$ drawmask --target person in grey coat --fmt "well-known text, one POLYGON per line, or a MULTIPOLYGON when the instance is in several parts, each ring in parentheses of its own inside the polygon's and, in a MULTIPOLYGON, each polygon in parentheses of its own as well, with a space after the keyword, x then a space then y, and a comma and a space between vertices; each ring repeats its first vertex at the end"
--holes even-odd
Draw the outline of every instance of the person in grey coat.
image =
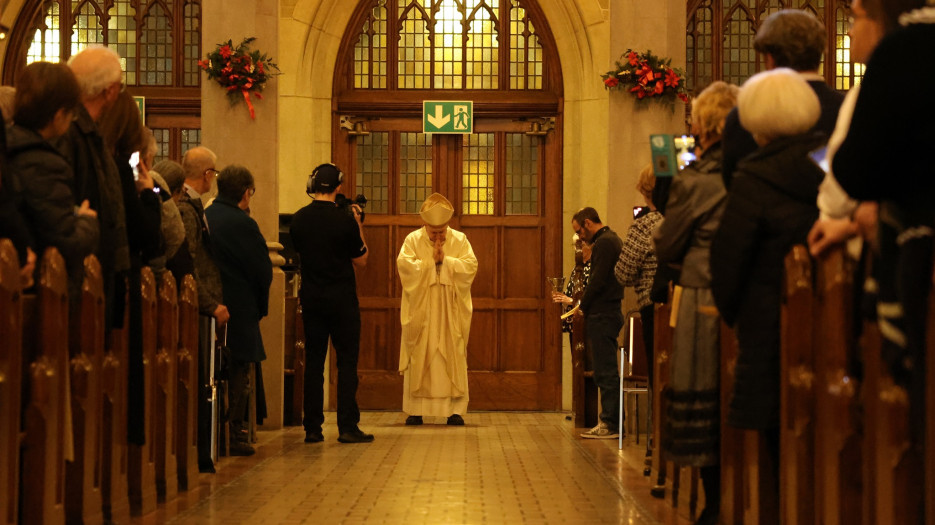
POLYGON ((673 341, 662 448, 667 458, 682 466, 699 467, 705 494, 705 508, 696 521, 696 525, 715 525, 719 518, 720 470, 719 462, 720 436, 720 353, 719 336, 720 320, 711 290, 710 246, 720 222, 727 195, 723 184, 721 136, 726 116, 735 105, 739 88, 718 80, 701 92, 692 105, 692 131, 698 138, 702 152, 699 159, 688 166, 672 180, 665 216, 654 234, 656 253, 659 263, 679 268, 680 297, 672 303, 678 314, 673 341))
POLYGON ((247 438, 247 407, 252 386, 249 380, 250 369, 266 358, 259 323, 268 313, 269 289, 272 279, 272 267, 265 240, 255 220, 248 215, 250 200, 255 191, 253 175, 244 166, 230 165, 223 169, 217 178, 218 196, 204 212, 212 235, 212 246, 221 277, 224 302, 230 314, 227 332, 227 345, 231 353, 229 394, 232 455, 252 455, 254 451, 247 438))

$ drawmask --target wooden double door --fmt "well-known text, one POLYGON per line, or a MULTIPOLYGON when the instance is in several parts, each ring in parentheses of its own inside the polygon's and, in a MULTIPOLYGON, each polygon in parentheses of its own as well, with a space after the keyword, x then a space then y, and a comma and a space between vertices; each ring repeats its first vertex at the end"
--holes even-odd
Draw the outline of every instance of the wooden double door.
MULTIPOLYGON (((421 134, 421 119, 372 119, 363 127, 370 133, 348 132, 335 125, 335 158, 346 174, 345 192, 350 196, 361 192, 368 198, 364 228, 370 252, 368 265, 357 274, 362 321, 358 399, 361 409, 401 409, 403 379, 398 370, 401 326, 399 317, 401 289, 395 261, 406 235, 422 226, 418 211, 425 197, 436 191, 446 196, 457 210, 450 226, 465 233, 478 259, 478 271, 472 287, 473 314, 467 354, 471 410, 558 410, 561 403, 561 354, 559 308, 550 301, 546 277, 561 274, 561 149, 558 129, 543 133, 530 132, 530 122, 505 119, 475 119, 473 135, 421 134)), ((331 404, 335 402, 336 375, 332 358, 331 404)))

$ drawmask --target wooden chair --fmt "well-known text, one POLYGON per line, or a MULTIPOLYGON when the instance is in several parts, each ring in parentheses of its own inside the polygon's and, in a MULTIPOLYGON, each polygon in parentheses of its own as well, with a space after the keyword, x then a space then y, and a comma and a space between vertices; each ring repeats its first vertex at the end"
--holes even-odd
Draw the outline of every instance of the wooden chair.
POLYGON ((857 379, 850 375, 848 365, 856 346, 853 335, 854 291, 854 266, 842 245, 833 249, 819 260, 817 265, 815 293, 817 300, 814 347, 816 383, 815 432, 815 522, 830 524, 860 524, 862 519, 860 506, 851 503, 862 500, 862 440, 857 419, 857 379))
POLYGON ((639 395, 648 393, 648 365, 643 340, 641 320, 638 309, 627 313, 625 317, 624 334, 625 332, 624 345, 621 349, 620 362, 621 396, 620 403, 621 418, 618 423, 621 433, 618 442, 618 448, 622 449, 625 424, 630 424, 638 445, 640 430, 639 395), (636 396, 634 414, 629 414, 629 396, 636 396))
POLYGON ((144 515, 156 510, 157 498, 155 475, 155 412, 154 408, 155 380, 154 366, 156 354, 157 336, 156 332, 157 322, 157 296, 155 278, 150 268, 144 267, 140 274, 142 297, 141 303, 142 317, 142 348, 144 368, 144 429, 145 441, 143 445, 129 444, 129 452, 128 471, 131 512, 136 515, 144 515))
POLYGON ((155 362, 155 376, 156 390, 153 404, 154 412, 154 434, 156 486, 159 501, 171 500, 178 494, 178 473, 177 454, 178 442, 176 430, 178 405, 176 397, 178 380, 179 316, 176 283, 174 278, 170 272, 164 272, 160 280, 158 291, 158 344, 155 362))
POLYGON ((27 329, 32 332, 26 346, 31 361, 27 377, 28 390, 24 416, 25 434, 22 457, 22 516, 28 516, 31 524, 56 524, 65 522, 65 503, 64 496, 66 451, 70 448, 70 429, 66 425, 66 409, 68 385, 68 308, 67 274, 64 260, 56 249, 48 248, 41 258, 38 288, 38 304, 29 300, 27 329))
POLYGON ((70 335, 72 349, 70 362, 71 384, 71 401, 73 424, 75 459, 66 463, 66 514, 68 522, 100 523, 104 520, 101 487, 101 445, 103 420, 102 413, 103 403, 101 381, 101 370, 104 348, 104 297, 101 267, 95 256, 90 255, 84 259, 84 278, 81 291, 80 311, 72 314, 78 316, 71 326, 70 335))
POLYGON ((180 290, 178 324, 179 328, 178 365, 178 384, 177 395, 178 399, 177 422, 177 472, 180 490, 189 490, 195 487, 198 477, 197 432, 197 423, 198 365, 196 353, 198 346, 198 310, 197 291, 194 278, 187 274, 183 279, 180 290))
POLYGON ((107 338, 102 367, 102 451, 102 491, 103 508, 105 519, 111 523, 127 523, 130 519, 130 508, 128 488, 127 395, 128 387, 128 333, 129 313, 127 308, 124 313, 123 328, 112 328, 107 338))
POLYGON ((0 312, 5 312, 0 318, 0 369, 0 525, 11 525, 17 523, 18 509, 19 474, 19 464, 21 440, 21 401, 23 341, 23 309, 19 270, 19 261, 13 244, 8 239, 0 239, 0 312))
POLYGON ((291 405, 293 425, 303 425, 304 385, 304 380, 306 361, 304 325, 302 314, 302 307, 300 302, 296 298, 296 305, 295 314, 293 318, 295 335, 293 368, 294 372, 293 393, 292 406, 291 405))
POLYGON ((780 454, 783 459, 780 468, 780 488, 782 495, 780 517, 782 524, 801 525, 813 523, 815 518, 815 488, 814 477, 815 455, 815 346, 813 342, 813 323, 817 308, 814 303, 812 262, 806 247, 797 244, 785 257, 785 299, 782 306, 780 368, 781 407, 780 414, 780 454))

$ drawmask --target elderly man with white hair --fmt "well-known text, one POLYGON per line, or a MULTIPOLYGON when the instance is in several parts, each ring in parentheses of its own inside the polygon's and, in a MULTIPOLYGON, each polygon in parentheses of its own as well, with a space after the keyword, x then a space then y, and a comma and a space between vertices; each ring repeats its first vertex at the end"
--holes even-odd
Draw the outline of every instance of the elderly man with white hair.
POLYGON ((76 110, 75 119, 68 131, 56 145, 73 168, 75 180, 73 186, 76 203, 87 199, 91 208, 97 212, 100 225, 100 246, 96 253, 102 268, 105 296, 105 318, 107 327, 122 325, 123 295, 115 292, 117 273, 129 270, 130 260, 122 186, 117 168, 111 155, 105 152, 103 139, 99 131, 98 124, 104 114, 115 102, 119 94, 124 88, 119 54, 107 47, 89 47, 75 55, 67 62, 81 87, 81 103, 76 110))
POLYGON ((737 102, 742 125, 751 132, 760 148, 739 163, 728 194, 728 200, 711 248, 712 289, 717 308, 723 319, 736 330, 739 346, 734 388, 727 422, 735 428, 762 430, 774 460, 773 465, 778 465, 780 392, 779 371, 781 287, 784 257, 793 245, 803 243, 818 214, 815 198, 824 173, 807 155, 825 142, 823 136, 808 132, 822 113, 818 98, 803 77, 792 70, 780 68, 755 75, 743 85, 737 102))
POLYGON ((447 425, 463 425, 469 399, 466 352, 472 316, 471 286, 477 271, 477 260, 465 234, 448 226, 455 209, 442 194, 434 193, 426 199, 420 211, 424 226, 406 237, 397 259, 397 267, 403 289, 400 314, 402 327, 399 370, 404 376, 403 411, 409 414, 406 425, 421 425, 424 416, 447 416, 447 425))

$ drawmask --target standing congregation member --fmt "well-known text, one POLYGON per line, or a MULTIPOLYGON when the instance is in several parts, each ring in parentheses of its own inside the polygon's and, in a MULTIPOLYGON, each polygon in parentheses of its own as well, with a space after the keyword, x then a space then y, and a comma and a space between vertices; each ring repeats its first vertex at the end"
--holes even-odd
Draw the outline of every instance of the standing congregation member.
MULTIPOLYGON (((121 91, 125 89, 119 55, 109 47, 93 46, 84 49, 69 59, 68 65, 74 74, 81 89, 81 103, 76 110, 71 126, 56 144, 74 170, 73 190, 77 202, 88 200, 91 208, 97 212, 100 226, 100 246, 95 252, 101 265, 105 299, 105 325, 107 329, 123 326, 124 296, 116 292, 117 281, 131 268, 122 185, 114 160, 105 147, 104 140, 98 126, 104 115, 115 103, 121 91)), ((129 437, 131 443, 142 444, 144 437, 141 428, 131 429, 129 437)))
POLYGON ((823 172, 807 155, 825 141, 821 135, 809 132, 821 114, 818 97, 802 77, 790 69, 778 68, 752 76, 742 87, 738 100, 741 122, 761 147, 738 164, 737 174, 729 189, 728 200, 712 244, 710 258, 713 294, 718 311, 727 324, 734 327, 739 345, 734 384, 727 421, 732 427, 760 431, 765 438, 772 461, 772 472, 762 473, 773 478, 778 488, 780 384, 780 315, 784 259, 793 245, 804 243, 808 232, 818 215, 816 199, 823 172))
POLYGON ((210 234, 201 195, 209 192, 218 173, 216 168, 217 156, 202 145, 186 151, 182 164, 185 177, 182 195, 177 204, 184 226, 187 243, 191 251, 197 287, 200 318, 199 335, 199 379, 200 397, 198 421, 198 439, 199 469, 203 472, 215 473, 214 462, 211 452, 212 427, 211 384, 212 371, 210 367, 211 353, 215 351, 211 346, 211 318, 216 322, 217 327, 223 327, 229 319, 230 315, 223 298, 221 278, 212 249, 210 234))
POLYGON ((231 353, 229 388, 230 432, 231 436, 230 453, 236 456, 251 455, 255 452, 248 439, 248 403, 253 386, 249 381, 251 369, 256 370, 254 364, 263 361, 266 357, 259 325, 260 320, 268 314, 269 288, 272 281, 272 266, 265 240, 255 220, 248 215, 249 204, 255 192, 253 175, 244 166, 232 165, 221 170, 217 180, 218 197, 204 212, 212 234, 212 247, 221 276, 224 302, 230 314, 230 319, 227 325, 227 345, 231 353))
POLYGON ((317 443, 323 441, 324 366, 330 337, 334 348, 338 371, 337 386, 337 422, 339 433, 338 441, 342 443, 365 443, 374 441, 374 436, 359 430, 360 413, 356 398, 358 383, 357 367, 359 354, 361 317, 356 288, 355 268, 362 268, 367 264, 368 252, 358 206, 338 207, 334 201, 342 186, 343 174, 334 164, 323 164, 315 168, 306 186, 314 200, 294 214, 289 230, 300 259, 302 283, 300 293, 306 341, 306 361, 304 395, 304 415, 305 443, 317 443))
MULTIPOLYGON (((821 131, 827 138, 832 133, 844 96, 826 83, 823 75, 819 73, 822 55, 826 47, 827 33, 824 24, 808 11, 797 9, 784 9, 769 16, 758 29, 754 41, 754 49, 763 55, 766 69, 789 68, 795 71, 806 81, 820 101, 820 115, 811 129, 815 131, 821 131)), ((738 162, 759 147, 750 132, 743 124, 737 107, 728 115, 723 134, 723 174, 725 185, 729 187, 738 162)))
POLYGON ((719 519, 720 489, 720 347, 719 340, 720 320, 711 290, 710 246, 721 219, 727 195, 723 184, 721 136, 726 115, 735 106, 739 88, 718 80, 702 91, 692 102, 692 132, 697 138, 701 153, 698 160, 690 164, 672 180, 665 218, 654 233, 656 253, 660 263, 679 268, 680 299, 677 303, 676 322, 673 337, 662 447, 668 459, 682 467, 699 467, 705 495, 705 506, 695 525, 716 525, 719 519))
POLYGON ((603 225, 596 210, 591 207, 584 207, 573 216, 571 223, 576 234, 592 246, 591 273, 579 306, 585 316, 588 348, 591 353, 594 372, 594 380, 600 392, 601 411, 598 425, 580 436, 584 438, 595 439, 611 439, 619 437, 618 427, 620 378, 617 363, 618 336, 623 324, 623 315, 620 309, 624 289, 615 278, 614 269, 622 248, 622 241, 610 227, 603 225))
POLYGON ((432 193, 421 206, 420 215, 425 226, 407 235, 397 259, 397 267, 403 289, 400 315, 402 327, 399 369, 404 376, 403 397, 403 411, 408 414, 406 425, 423 424, 423 416, 445 416, 449 425, 463 425, 469 399, 466 352, 472 316, 471 286, 477 271, 477 262, 470 243, 464 234, 448 226, 454 211, 449 201, 439 193, 432 193))
POLYGON ((83 259, 97 248, 99 237, 99 227, 95 212, 86 199, 79 203, 72 191, 73 173, 71 167, 62 155, 50 142, 68 130, 74 113, 80 104, 80 89, 74 76, 67 66, 45 62, 36 62, 25 67, 18 76, 14 107, 16 124, 8 128, 7 144, 8 164, 4 165, 3 192, 9 192, 19 209, 10 208, 17 215, 22 214, 29 231, 22 234, 32 242, 36 253, 41 254, 48 247, 56 247, 66 261, 70 297, 79 297, 84 274, 83 259))

